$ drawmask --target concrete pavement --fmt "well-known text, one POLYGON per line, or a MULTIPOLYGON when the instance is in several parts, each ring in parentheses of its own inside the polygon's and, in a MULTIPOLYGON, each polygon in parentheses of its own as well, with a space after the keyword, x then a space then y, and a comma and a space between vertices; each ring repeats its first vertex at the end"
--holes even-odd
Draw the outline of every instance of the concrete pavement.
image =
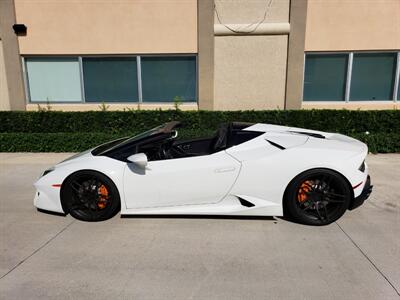
POLYGON ((400 154, 370 155, 368 161, 373 182, 375 188, 370 200, 361 207, 345 214, 339 222, 323 227, 313 227, 294 224, 279 218, 243 219, 197 218, 116 218, 102 223, 84 223, 69 217, 55 216, 37 212, 32 203, 34 193, 33 182, 45 168, 65 158, 69 154, 44 154, 0 153, 0 187, 2 194, 0 201, 0 299, 220 299, 400 299, 400 191, 398 185, 400 181, 400 154))

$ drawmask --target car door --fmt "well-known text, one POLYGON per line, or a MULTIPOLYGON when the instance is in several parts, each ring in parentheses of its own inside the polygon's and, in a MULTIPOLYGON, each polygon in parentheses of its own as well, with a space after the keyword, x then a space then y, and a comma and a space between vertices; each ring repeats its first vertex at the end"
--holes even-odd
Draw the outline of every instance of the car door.
POLYGON ((127 208, 142 208, 215 203, 221 200, 229 192, 239 173, 241 164, 224 151, 221 151, 214 154, 201 156, 154 161, 150 161, 147 165, 145 169, 140 169, 132 163, 127 163, 124 173, 124 187, 125 199, 127 208))

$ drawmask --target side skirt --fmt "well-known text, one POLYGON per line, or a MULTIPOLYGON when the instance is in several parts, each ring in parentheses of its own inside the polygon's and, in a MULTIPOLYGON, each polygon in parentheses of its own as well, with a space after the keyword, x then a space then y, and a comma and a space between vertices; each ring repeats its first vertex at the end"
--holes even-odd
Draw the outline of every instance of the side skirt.
POLYGON ((220 215, 243 216, 283 216, 283 212, 282 205, 265 200, 241 195, 229 195, 219 202, 214 204, 187 205, 164 207, 145 208, 139 209, 125 209, 121 211, 121 215, 220 215), (246 205, 243 205, 243 200, 241 203, 240 199, 246 200, 246 205), (247 202, 253 204, 253 206, 248 206, 247 202))

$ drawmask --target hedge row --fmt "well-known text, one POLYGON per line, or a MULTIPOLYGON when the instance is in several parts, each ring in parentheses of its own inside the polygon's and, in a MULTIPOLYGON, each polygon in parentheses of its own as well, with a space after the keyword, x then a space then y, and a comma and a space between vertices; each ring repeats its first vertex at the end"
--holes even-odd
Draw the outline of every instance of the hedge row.
MULTIPOLYGON (((125 136, 126 135, 107 133, 0 133, 0 152, 79 152, 88 149, 105 142, 125 136)), ((368 144, 370 153, 385 153, 400 152, 400 135, 395 133, 375 133, 371 134, 359 133, 350 135, 368 144)), ((204 131, 198 132, 190 130, 180 130, 180 138, 186 138, 206 136, 213 133, 210 131, 204 131)))
POLYGON ((222 123, 232 121, 259 122, 307 128, 331 132, 338 132, 352 136, 367 143, 371 152, 387 153, 392 152, 400 152, 400 111, 396 110, 374 111, 318 110, 282 111, 243 111, 239 112, 199 111, 184 112, 177 110, 164 111, 86 112, 0 112, 0 152, 74 152, 81 151, 115 138, 135 134, 172 120, 180 120, 184 126, 179 132, 181 138, 188 138, 208 136, 222 123))
MULTIPOLYGON (((0 133, 0 152, 78 152, 89 149, 105 142, 127 136, 126 134, 116 133, 62 133, 0 133)), ((181 130, 179 132, 179 138, 205 137, 213 134, 213 131, 181 130)))
POLYGON ((300 127, 332 132, 340 132, 345 134, 369 131, 371 133, 400 133, 400 110, 366 111, 331 110, 304 110, 282 111, 278 110, 268 111, 185 111, 175 110, 163 111, 157 110, 155 111, 131 111, 103 112, 99 111, 81 112, 61 112, 57 111, 43 112, 0 112, 0 132, 29 132, 34 133, 55 132, 96 132, 119 133, 128 133, 146 130, 168 121, 179 120, 189 129, 216 129, 220 123, 233 121, 258 122, 300 127))

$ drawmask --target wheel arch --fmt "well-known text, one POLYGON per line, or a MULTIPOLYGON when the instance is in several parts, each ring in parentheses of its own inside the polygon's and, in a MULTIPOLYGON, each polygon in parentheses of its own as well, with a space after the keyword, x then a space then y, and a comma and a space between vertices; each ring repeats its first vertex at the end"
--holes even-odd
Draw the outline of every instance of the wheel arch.
POLYGON ((348 178, 340 172, 334 169, 325 167, 316 167, 308 169, 307 169, 301 172, 292 178, 288 183, 285 188, 284 195, 283 193, 282 205, 284 213, 287 212, 286 203, 286 199, 289 188, 294 181, 299 177, 303 175, 304 173, 312 171, 318 171, 322 172, 325 171, 329 171, 333 172, 343 179, 346 183, 348 186, 351 193, 351 197, 349 206, 350 208, 354 201, 354 191, 350 182, 348 178))
POLYGON ((73 176, 79 173, 84 172, 90 172, 99 174, 107 178, 114 186, 118 194, 119 202, 120 200, 120 205, 122 205, 120 192, 117 185, 115 184, 114 180, 102 172, 97 170, 91 169, 83 169, 75 171, 67 176, 63 181, 61 185, 60 192, 60 200, 62 208, 65 214, 69 214, 69 210, 65 202, 64 195, 63 191, 65 190, 66 184, 69 179, 73 176))

